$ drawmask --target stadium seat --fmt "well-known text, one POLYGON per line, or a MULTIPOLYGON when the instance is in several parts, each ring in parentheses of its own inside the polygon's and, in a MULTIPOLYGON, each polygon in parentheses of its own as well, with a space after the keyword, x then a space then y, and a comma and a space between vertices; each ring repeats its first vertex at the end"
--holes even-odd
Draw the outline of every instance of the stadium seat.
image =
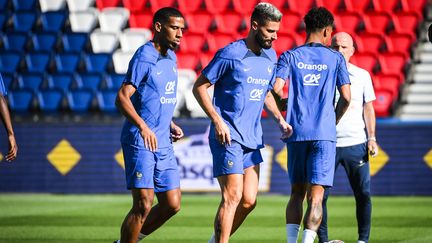
POLYGON ((214 16, 216 31, 223 33, 226 33, 231 34, 241 32, 245 30, 246 28, 246 23, 242 21, 245 20, 237 13, 231 12, 229 13, 217 14, 214 16))
POLYGON ((30 90, 25 89, 21 89, 19 90, 15 90, 8 93, 8 101, 11 108, 14 112, 27 112, 31 109, 32 105, 33 97, 33 92, 30 90))
POLYGON ((374 88, 377 89, 386 89, 391 92, 392 97, 396 99, 399 95, 400 79, 399 75, 387 74, 378 74, 374 76, 374 88))
POLYGON ((37 19, 36 17, 36 13, 35 12, 27 11, 18 11, 20 12, 15 12, 12 17, 13 25, 13 30, 17 32, 23 32, 27 33, 31 31, 32 31, 34 25, 37 19))
POLYGON ((196 54, 188 53, 177 53, 177 58, 178 68, 184 69, 188 69, 197 70, 198 68, 199 63, 199 59, 197 55, 196 54))
POLYGON ((400 0, 372 0, 374 8, 374 10, 379 11, 383 11, 388 13, 392 13, 393 12, 398 8, 400 8, 400 0))
POLYGON ((234 41, 235 39, 231 34, 219 33, 213 33, 215 34, 208 35, 207 42, 209 47, 209 51, 211 52, 215 52, 221 48, 234 41))
POLYGON ((358 12, 362 13, 366 11, 373 10, 373 5, 372 0, 343 0, 345 4, 347 11, 352 12, 358 12))
POLYGON ((135 52, 124 52, 120 50, 116 50, 118 51, 115 51, 112 57, 113 59, 113 63, 115 72, 119 74, 125 74, 127 71, 130 59, 131 59, 134 53, 135 52))
POLYGON ((27 33, 13 32, 11 33, 9 33, 2 36, 4 48, 9 51, 14 51, 21 52, 25 50, 27 42, 27 33))
POLYGON ((45 72, 48 68, 50 63, 51 55, 49 52, 36 52, 32 53, 27 53, 25 57, 25 60, 28 72, 32 72, 41 73, 45 72))
POLYGON ((403 13, 404 12, 415 12, 418 16, 419 18, 423 18, 424 14, 424 8, 427 2, 427 0, 401 0, 401 5, 403 13))
POLYGON ((14 76, 13 74, 3 73, 1 74, 4 85, 7 91, 8 91, 13 88, 12 85, 14 82, 14 76))
POLYGON ((278 39, 277 40, 273 42, 273 47, 278 55, 278 56, 282 53, 295 47, 296 47, 296 42, 295 37, 291 36, 293 35, 288 35, 284 34, 286 35, 278 35, 278 39))
POLYGON ((176 0, 148 0, 149 4, 150 2, 150 8, 151 6, 152 13, 154 13, 161 8, 166 7, 175 7, 176 0))
POLYGON ((86 33, 76 33, 72 32, 74 33, 64 33, 62 36, 62 44, 64 51, 69 52, 79 52, 84 50, 85 49, 88 42, 88 34, 86 33))
POLYGON ((95 93, 99 90, 102 83, 102 78, 100 74, 92 73, 94 74, 88 73, 85 73, 81 74, 76 74, 75 76, 75 80, 78 89, 83 89, 93 91, 91 92, 95 93))
POLYGON ((351 34, 356 33, 359 27, 362 22, 361 18, 359 14, 355 12, 341 12, 334 16, 335 23, 337 32, 338 31, 343 31, 351 34))
POLYGON ((84 60, 87 73, 88 72, 102 73, 106 71, 108 65, 111 60, 111 55, 109 54, 98 53, 96 54, 88 54, 84 56, 84 60))
POLYGON ((197 0, 193 1, 187 0, 177 0, 178 8, 183 14, 188 15, 201 11, 206 11, 206 7, 204 1, 202 0, 197 0))
MULTIPOLYGON (((190 112, 190 116, 193 118, 198 118, 207 117, 206 113, 203 110, 197 101, 192 93, 192 89, 189 89, 185 94, 185 101, 187 110, 190 112)), ((214 86, 213 86, 208 89, 208 92, 211 98, 212 97, 213 97, 214 86)))
POLYGON ((331 12, 336 15, 345 10, 345 5, 343 4, 343 0, 335 0, 331 1, 325 0, 316 0, 316 4, 318 7, 322 7, 321 6, 326 8, 331 12))
POLYGON ((375 33, 383 35, 384 34, 388 32, 390 24, 392 23, 391 18, 389 14, 384 12, 370 12, 363 15, 364 24, 365 26, 365 30, 370 33, 375 33))
POLYGON ((121 0, 96 0, 96 4, 97 8, 101 10, 105 8, 114 7, 116 7, 120 5, 121 0))
POLYGON ((206 41, 205 36, 201 34, 193 33, 188 33, 182 37, 180 47, 180 51, 186 53, 192 53, 201 54, 201 53, 205 48, 207 44, 206 41))
POLYGON ((96 96, 97 98, 99 109, 104 112, 109 113, 113 113, 113 112, 117 113, 118 111, 116 107, 115 102, 117 94, 117 91, 113 90, 106 90, 102 91, 99 91, 96 96))
POLYGON ((25 89, 32 90, 35 94, 38 92, 42 85, 44 79, 42 74, 22 74, 18 76, 18 84, 20 89, 25 89))
POLYGON ((94 4, 95 0, 67 0, 68 7, 69 11, 73 12, 80 11, 84 11, 86 10, 94 4))
POLYGON ((134 12, 140 12, 144 11, 144 10, 146 6, 146 1, 144 0, 122 0, 123 6, 128 9, 131 13, 134 12))
POLYGON ((289 11, 285 13, 284 13, 280 24, 280 28, 278 34, 291 34, 296 32, 301 29, 300 28, 302 23, 302 18, 299 13, 289 11))
POLYGON ((410 55, 412 47, 414 41, 411 34, 404 33, 398 34, 400 33, 390 33, 384 37, 386 42, 387 50, 390 52, 398 52, 402 53, 408 58, 410 55))
POLYGON ((288 1, 286 0, 272 0, 267 2, 270 2, 282 12, 284 12, 288 10, 289 10, 289 8, 288 1))
POLYGON ((404 13, 406 12, 401 12, 399 13, 393 14, 392 17, 394 27, 394 31, 398 33, 403 33, 410 34, 414 39, 417 35, 417 34, 419 27, 419 18, 416 13, 412 12, 404 13))
POLYGON ((79 53, 71 52, 67 52, 69 53, 64 53, 56 54, 54 59, 55 59, 56 69, 59 73, 60 72, 72 73, 76 71, 80 62, 80 55, 79 53))
POLYGON ((200 12, 188 15, 185 16, 188 28, 188 31, 194 33, 206 34, 210 31, 214 30, 215 27, 213 23, 213 15, 209 13, 205 12, 200 12))
POLYGON ((8 52, 3 52, 0 56, 0 71, 3 75, 3 73, 7 73, 11 74, 15 73, 19 66, 21 59, 21 54, 17 52, 11 51, 6 51, 8 52))
POLYGON ((406 64, 407 59, 406 59, 405 55, 404 55, 400 53, 383 53, 378 56, 380 67, 380 72, 384 74, 392 74, 399 75, 402 83, 404 81, 403 77, 405 72, 406 64))
POLYGON ((234 7, 231 0, 204 0, 207 9, 210 13, 215 14, 226 13, 230 11, 234 11, 234 7))
POLYGON ((291 11, 297 12, 302 16, 304 16, 311 8, 315 6, 315 0, 300 0, 302 1, 296 0, 287 0, 288 2, 288 6, 291 11))
POLYGON ((8 21, 10 16, 10 14, 6 12, 0 12, 0 30, 3 30, 5 26, 5 25, 8 21))
POLYGON ((117 49, 119 41, 118 41, 116 33, 102 32, 100 30, 96 30, 91 33, 90 38, 91 43, 93 52, 96 53, 111 53, 115 50, 117 49))
POLYGON ((31 41, 32 39, 33 49, 36 51, 52 51, 56 49, 57 39, 57 34, 55 33, 49 33, 43 32, 41 33, 37 33, 32 36, 31 41))
POLYGON ((63 97, 63 93, 61 90, 55 89, 46 89, 48 90, 43 90, 39 92, 38 91, 37 97, 39 105, 39 107, 43 113, 51 113, 59 111, 62 105, 63 97))
POLYGON ((392 105, 393 99, 392 95, 390 91, 385 89, 381 89, 383 90, 375 90, 376 99, 377 100, 373 101, 373 104, 377 117, 386 117, 390 115, 390 109, 392 105))
POLYGON ((357 50, 360 52, 367 52, 378 53, 385 50, 385 44, 383 36, 383 34, 371 33, 366 32, 362 32, 355 38, 357 46, 357 50))
MULTIPOLYGON (((132 51, 130 52, 135 52, 138 48, 144 44, 152 38, 152 34, 150 30, 149 29, 137 28, 129 28, 124 30, 121 34, 119 38, 122 51, 127 52, 132 51)), ((187 35, 183 36, 182 41, 183 43, 183 38, 187 35)))
POLYGON ((92 105, 93 96, 92 91, 88 90, 81 89, 79 90, 73 90, 67 93, 67 99, 69 107, 73 112, 85 112, 89 111, 92 105))
POLYGON ((129 18, 129 12, 127 9, 123 8, 106 8, 102 10, 98 16, 99 20, 100 28, 103 32, 111 32, 118 33, 122 31, 122 30, 126 25, 129 18))
POLYGON ((129 17, 129 26, 132 28, 143 28, 152 29, 152 26, 153 14, 149 12, 132 12, 130 16, 129 17))
POLYGON ((107 89, 116 90, 117 90, 122 86, 125 76, 124 74, 110 74, 105 77, 106 85, 107 89))
POLYGON ((72 74, 60 74, 56 73, 58 74, 52 74, 47 77, 48 85, 49 88, 52 89, 57 89, 61 90, 65 94, 68 92, 71 87, 73 82, 73 78, 72 74))
POLYGON ((66 4, 66 0, 39 0, 39 5, 41 9, 42 12, 52 11, 56 11, 60 10, 65 9, 66 4))
POLYGON ((50 12, 45 12, 41 14, 40 18, 42 26, 42 30, 48 32, 53 32, 57 33, 58 32, 62 32, 63 26, 64 28, 65 21, 67 17, 65 11, 48 11, 50 12))
POLYGON ((252 0, 233 0, 232 2, 234 9, 237 13, 239 13, 244 16, 250 16, 253 11, 253 10, 257 3, 257 1, 252 0))
POLYGON ((363 53, 356 53, 351 57, 350 62, 351 62, 357 66, 362 67, 360 68, 366 69, 369 73, 373 74, 375 71, 377 67, 377 56, 375 53, 365 52, 363 53))
POLYGON ((0 11, 2 11, 7 10, 8 6, 9 0, 0 0, 0 11))
POLYGON ((99 13, 97 9, 91 8, 89 8, 83 11, 70 12, 69 15, 69 19, 72 31, 75 32, 91 32, 98 23, 98 19, 97 17, 99 13))
POLYGON ((15 11, 33 11, 36 7, 36 0, 12 0, 12 3, 15 11))
MULTIPOLYGON (((200 54, 200 58, 199 62, 201 67, 201 69, 205 68, 210 62, 213 58, 215 54, 214 52, 210 52, 206 53, 202 53, 200 54)), ((200 71, 202 70, 197 70, 200 71)))

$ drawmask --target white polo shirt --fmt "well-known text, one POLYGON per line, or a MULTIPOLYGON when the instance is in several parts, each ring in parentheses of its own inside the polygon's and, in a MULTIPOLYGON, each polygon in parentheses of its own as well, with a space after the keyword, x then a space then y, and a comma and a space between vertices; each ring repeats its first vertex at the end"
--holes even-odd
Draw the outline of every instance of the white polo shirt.
MULTIPOLYGON (((343 115, 336 128, 337 136, 337 147, 344 147, 351 146, 363 143, 367 141, 365 129, 365 123, 363 117, 363 105, 376 99, 371 78, 369 72, 350 63, 349 62, 348 68, 349 76, 351 83, 351 102, 345 114, 343 115)), ((336 96, 339 96, 338 91, 336 96)))

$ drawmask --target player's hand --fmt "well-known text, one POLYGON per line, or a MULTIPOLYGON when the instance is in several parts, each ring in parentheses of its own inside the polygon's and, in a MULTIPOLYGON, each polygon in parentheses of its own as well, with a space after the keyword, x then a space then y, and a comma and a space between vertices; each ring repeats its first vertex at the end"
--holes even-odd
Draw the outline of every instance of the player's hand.
POLYGON ((154 133, 147 127, 145 127, 141 130, 140 131, 141 135, 144 141, 144 146, 151 151, 154 152, 156 151, 158 146, 157 141, 157 139, 154 133))
POLYGON ((8 136, 9 150, 5 158, 7 161, 11 161, 15 159, 17 155, 18 147, 16 143, 16 141, 14 135, 10 135, 8 136))
POLYGON ((225 144, 231 145, 230 131, 228 127, 225 123, 225 122, 221 120, 220 122, 215 123, 215 127, 216 139, 223 145, 227 145, 225 144))
POLYGON ((281 131, 282 134, 281 139, 283 140, 288 138, 293 134, 293 130, 291 125, 289 125, 284 119, 280 119, 282 120, 279 123, 279 127, 281 131))
POLYGON ((181 128, 175 124, 173 123, 172 122, 170 129, 171 137, 173 141, 174 142, 178 141, 180 139, 184 136, 184 134, 181 128))
POLYGON ((370 156, 375 157, 378 155, 378 147, 377 142, 373 140, 369 140, 368 143, 368 149, 370 156))

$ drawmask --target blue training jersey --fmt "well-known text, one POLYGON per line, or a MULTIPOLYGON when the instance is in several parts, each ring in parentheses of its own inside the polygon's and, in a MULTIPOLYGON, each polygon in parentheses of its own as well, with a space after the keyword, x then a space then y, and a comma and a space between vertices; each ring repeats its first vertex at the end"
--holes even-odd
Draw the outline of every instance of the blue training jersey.
POLYGON ((4 95, 3 96, 7 95, 7 91, 4 84, 1 74, 0 75, 0 95, 4 95))
POLYGON ((349 76, 344 58, 340 53, 318 43, 309 43, 285 52, 279 58, 277 66, 277 77, 281 78, 285 80, 289 80, 289 89, 286 120, 293 128, 293 135, 286 142, 322 140, 336 141, 336 120, 334 104, 336 86, 339 87, 346 84, 350 84, 349 76))
MULTIPOLYGON (((133 85, 137 89, 131 98, 132 104, 139 115, 156 135, 158 143, 158 148, 162 148, 171 146, 170 129, 170 125, 176 103, 177 81, 178 76, 177 73, 176 56, 174 52, 169 49, 166 56, 163 56, 156 50, 151 40, 138 49, 130 61, 124 83, 133 85)), ((123 127, 121 137, 121 143, 143 146, 143 140, 137 127, 126 119, 123 127)))
MULTIPOLYGON (((275 77, 275 66, 277 58, 274 49, 262 49, 259 55, 255 54, 247 48, 245 40, 243 39, 232 43, 219 50, 209 64, 201 73, 214 85, 213 104, 216 110, 228 126, 230 130, 231 139, 236 141, 248 148, 255 149, 263 147, 261 120, 261 115, 265 98, 268 91, 273 88, 275 77)), ((213 124, 211 124, 209 139, 215 139, 215 129, 213 124)))

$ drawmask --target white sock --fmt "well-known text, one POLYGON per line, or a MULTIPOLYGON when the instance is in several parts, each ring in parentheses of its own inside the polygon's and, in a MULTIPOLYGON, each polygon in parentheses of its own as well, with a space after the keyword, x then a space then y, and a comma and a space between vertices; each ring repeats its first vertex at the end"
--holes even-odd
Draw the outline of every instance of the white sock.
POLYGON ((210 243, 215 243, 215 237, 214 233, 213 233, 209 241, 207 242, 210 243))
POLYGON ((307 229, 306 228, 303 232, 302 241, 302 243, 313 243, 317 235, 317 233, 315 231, 307 229))
POLYGON ((144 234, 140 232, 138 236, 138 238, 137 242, 138 242, 145 238, 147 235, 144 234))
POLYGON ((297 241, 299 231, 300 227, 300 225, 296 224, 286 224, 287 242, 288 243, 296 243, 297 241))
POLYGON ((358 242, 356 243, 367 243, 364 241, 358 240, 358 242))

